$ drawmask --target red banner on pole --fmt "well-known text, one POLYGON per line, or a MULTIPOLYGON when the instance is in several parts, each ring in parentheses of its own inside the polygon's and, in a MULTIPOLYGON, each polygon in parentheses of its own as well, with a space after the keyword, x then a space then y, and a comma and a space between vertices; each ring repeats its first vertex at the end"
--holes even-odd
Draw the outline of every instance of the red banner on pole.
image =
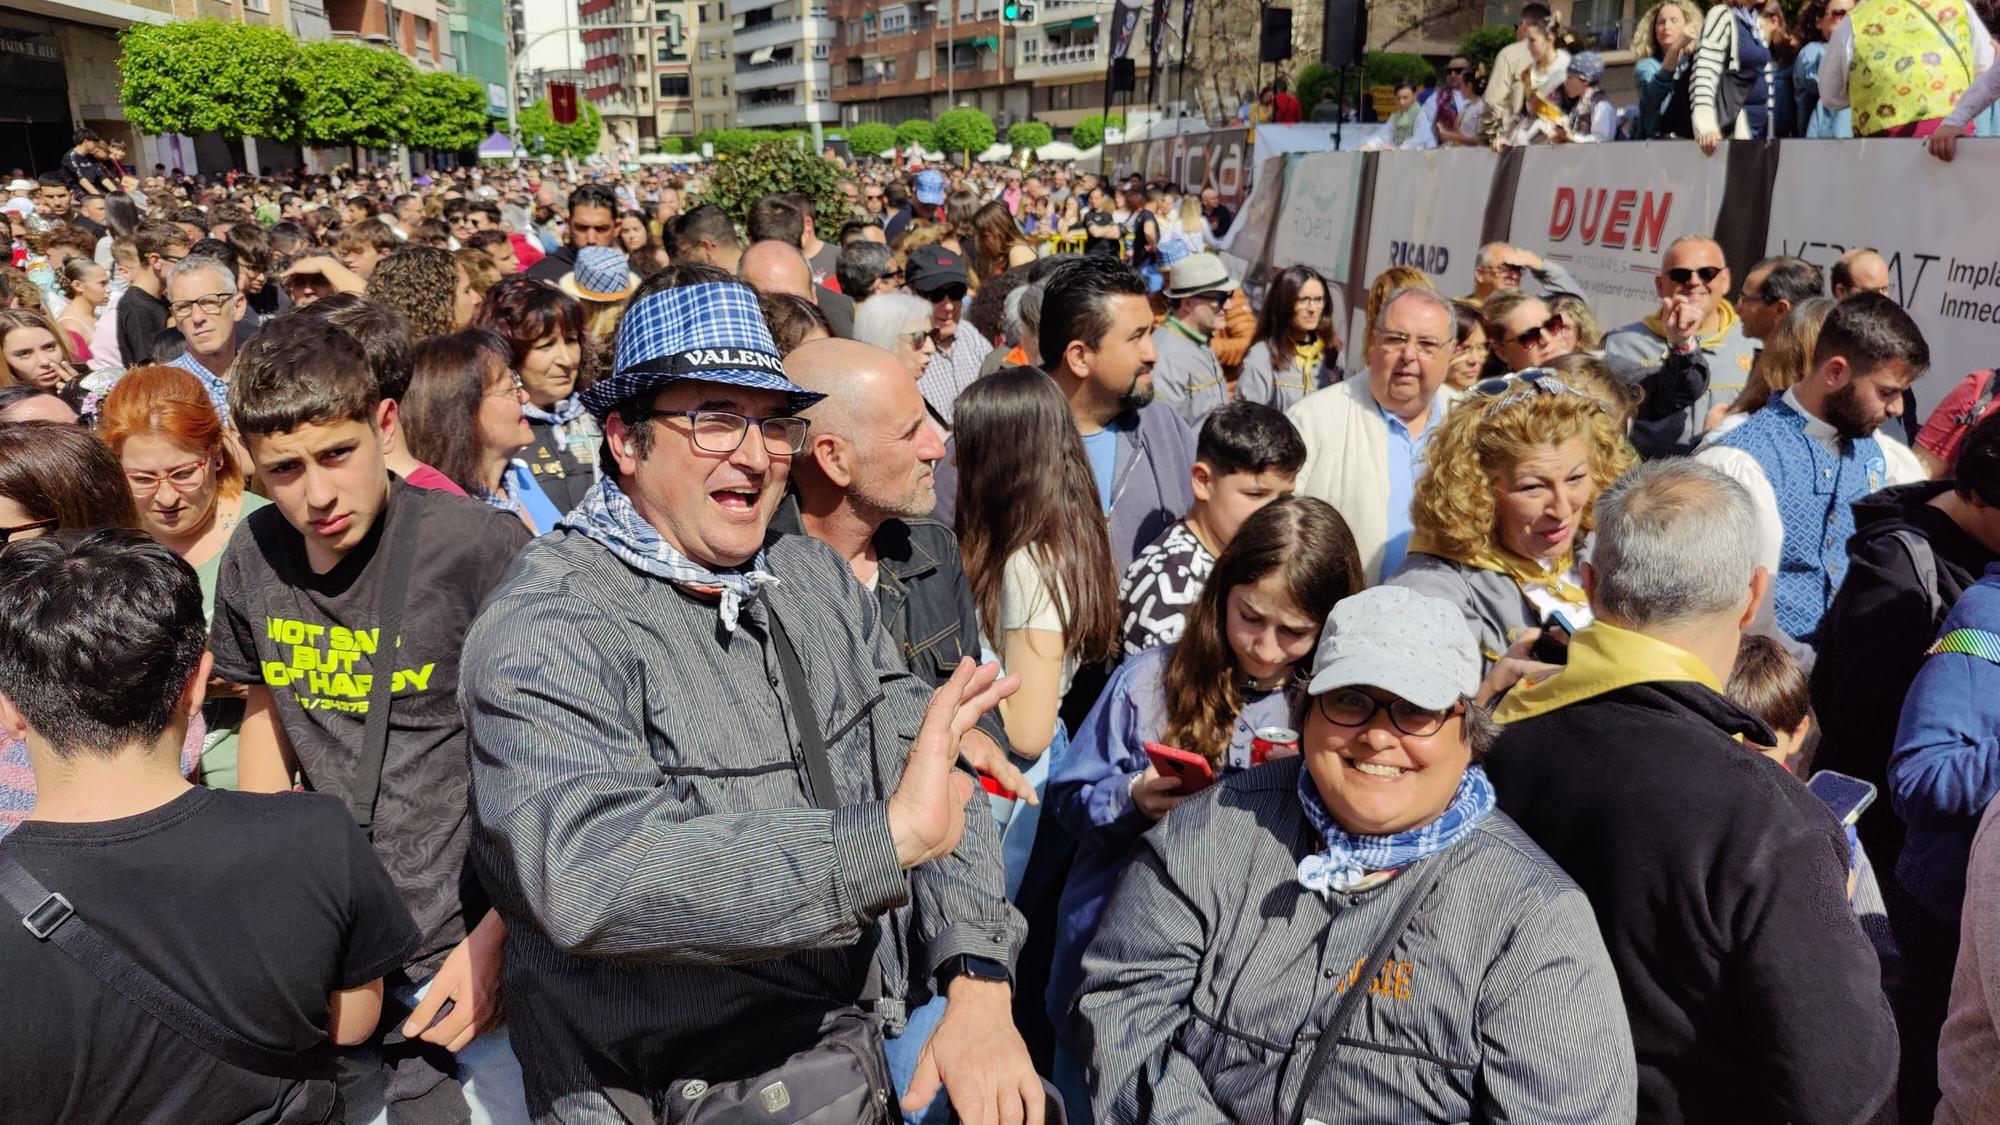
POLYGON ((555 123, 563 125, 574 125, 578 118, 577 91, 574 83, 560 82, 549 82, 548 87, 548 95, 551 117, 555 123))

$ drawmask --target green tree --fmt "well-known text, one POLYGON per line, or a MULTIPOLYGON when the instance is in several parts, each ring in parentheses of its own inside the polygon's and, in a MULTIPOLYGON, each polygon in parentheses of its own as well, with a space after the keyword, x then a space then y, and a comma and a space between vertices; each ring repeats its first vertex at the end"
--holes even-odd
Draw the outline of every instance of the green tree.
POLYGON ((1008 142, 1017 148, 1037 149, 1052 142, 1054 134, 1047 124, 1037 121, 1022 121, 1010 126, 1007 133, 1008 142))
POLYGON ((686 138, 669 136, 660 139, 658 150, 662 155, 682 155, 688 151, 686 138))
POLYGON ((1103 142, 1106 128, 1124 129, 1125 121, 1123 115, 1115 114, 1107 116, 1094 114, 1083 118, 1073 127, 1071 143, 1080 149, 1089 149, 1103 142))
POLYGON ((297 121, 292 109, 297 90, 293 80, 299 53, 298 45, 281 29, 196 20, 157 24, 135 24, 122 33, 121 100, 127 120, 140 131, 149 134, 221 132, 230 136, 250 135, 281 141, 294 140, 297 121))
POLYGON ((596 151, 602 135, 602 116, 590 102, 579 100, 578 119, 573 125, 562 125, 554 122, 547 99, 541 99, 519 110, 517 116, 521 143, 528 151, 540 154, 586 156, 596 151))
POLYGON ((895 132, 898 145, 905 148, 916 147, 934 151, 936 147, 936 127, 927 119, 910 119, 897 126, 895 132))
POLYGON ((724 155, 718 146, 718 160, 707 169, 707 186, 695 202, 715 204, 740 223, 746 220, 750 204, 769 195, 787 192, 801 192, 814 202, 821 226, 831 232, 840 225, 833 217, 845 215, 849 207, 837 184, 844 174, 836 164, 814 153, 801 150, 793 139, 766 140, 740 155, 724 155))
POLYGON ((1337 70, 1322 63, 1314 62, 1302 67, 1296 76, 1293 87, 1294 93, 1304 110, 1309 113, 1325 93, 1337 90, 1339 74, 1337 70))
POLYGON ((997 129, 991 118, 983 111, 970 107, 962 107, 946 111, 937 120, 935 134, 938 147, 946 153, 978 153, 993 145, 997 137, 997 129))
POLYGON ((475 146, 485 137, 487 127, 486 96, 483 86, 472 78, 444 72, 414 74, 405 86, 401 140, 410 147, 435 151, 458 152, 475 146))
POLYGON ((1502 48, 1516 39, 1513 26, 1486 26, 1473 29, 1466 34, 1460 43, 1457 54, 1468 60, 1475 70, 1483 69, 1490 74, 1494 59, 1502 48))
POLYGON ((308 144, 329 146, 354 145, 369 148, 385 148, 401 140, 407 130, 403 117, 408 88, 417 75, 413 67, 398 54, 341 42, 326 41, 306 44, 299 48, 299 65, 295 71, 297 91, 298 138, 308 144))
POLYGON ((1408 81, 1420 88, 1424 79, 1435 74, 1434 67, 1420 55, 1396 52, 1368 52, 1362 61, 1364 87, 1386 86, 1391 87, 1402 81, 1408 81))
POLYGON ((897 137, 895 129, 885 124, 875 123, 862 123, 850 127, 846 134, 850 152, 858 156, 873 156, 897 146, 897 137))

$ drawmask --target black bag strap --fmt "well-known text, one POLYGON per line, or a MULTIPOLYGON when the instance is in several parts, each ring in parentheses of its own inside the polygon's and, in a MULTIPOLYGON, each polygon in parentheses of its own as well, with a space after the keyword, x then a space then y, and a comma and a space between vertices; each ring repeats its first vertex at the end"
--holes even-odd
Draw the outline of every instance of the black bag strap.
POLYGON ((1996 365, 1994 369, 1986 373, 1987 377, 1973 402, 1965 412, 1951 420, 1961 426, 1969 427, 1977 423, 2000 391, 2000 365, 1996 365))
POLYGON ((55 945, 89 973, 203 1051, 224 1062, 266 1077, 295 1080, 333 1080, 335 1071, 334 1057, 324 1047, 305 1052, 281 1051, 252 1042, 181 995, 99 931, 88 925, 63 895, 51 892, 11 854, 0 850, 0 895, 36 939, 55 945))
POLYGON ((769 623, 769 633, 774 644, 790 710, 799 733, 809 794, 817 807, 831 810, 840 807, 840 800, 825 747, 824 739, 799 655, 768 597, 763 602, 769 623))
POLYGON ((1417 864, 1415 885, 1401 903, 1360 972, 1341 995, 1331 1017, 1323 1027, 1305 1072, 1298 1098, 1290 1118, 1291 1125, 1302 1125, 1317 1080, 1336 1052, 1343 1033, 1373 981, 1441 872, 1445 861, 1442 856, 1417 864))
POLYGON ((356 823, 371 840, 386 758, 390 716, 402 618, 415 553, 416 521, 407 513, 390 513, 391 526, 385 528, 381 549, 387 552, 385 579, 378 613, 377 642, 363 733, 363 744, 349 785, 348 802, 356 823))

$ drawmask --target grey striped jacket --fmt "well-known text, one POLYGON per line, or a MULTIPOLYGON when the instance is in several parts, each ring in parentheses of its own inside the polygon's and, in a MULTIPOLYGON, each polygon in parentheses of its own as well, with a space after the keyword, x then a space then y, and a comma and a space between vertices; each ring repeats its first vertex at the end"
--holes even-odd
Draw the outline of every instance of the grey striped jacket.
POLYGON ((1632 1122, 1637 1112, 1633 1046, 1618 985, 1586 897, 1505 815, 1495 811, 1461 842, 1423 862, 1448 864, 1374 980, 1354 980, 1412 881, 1401 877, 1371 891, 1324 900, 1296 884, 1296 862, 1319 845, 1295 795, 1300 760, 1291 759, 1237 774, 1180 807, 1144 836, 1084 959, 1085 979, 1072 1012, 1071 1036, 1090 1062, 1094 1104, 1100 1123, 1288 1123, 1322 1024, 1348 986, 1370 989, 1308 1099, 1307 1118, 1326 1123, 1517 1121, 1551 1124, 1632 1122))
MULTIPOLYGON (((872 598, 826 545, 802 536, 771 536, 766 567, 782 581, 745 605, 735 633, 721 630, 715 605, 632 569, 583 535, 561 530, 524 547, 467 637, 460 690, 473 745, 474 859, 509 927, 502 995, 537 1121, 619 1122, 604 1086, 644 1092, 683 1078, 726 1079, 761 1070, 814 1041, 821 1017, 860 999, 880 934, 893 944, 890 966, 914 964, 920 980, 946 958, 967 953, 1012 963, 1025 928, 1004 895, 997 837, 983 792, 976 789, 956 853, 904 874, 897 862, 885 812, 930 693, 901 666, 872 598), (810 807, 777 663, 766 642, 772 605, 798 648, 843 805, 834 811, 810 807), (879 925, 887 911, 909 903, 907 927, 879 925)), ((903 981, 886 980, 887 996, 904 995, 903 981)))

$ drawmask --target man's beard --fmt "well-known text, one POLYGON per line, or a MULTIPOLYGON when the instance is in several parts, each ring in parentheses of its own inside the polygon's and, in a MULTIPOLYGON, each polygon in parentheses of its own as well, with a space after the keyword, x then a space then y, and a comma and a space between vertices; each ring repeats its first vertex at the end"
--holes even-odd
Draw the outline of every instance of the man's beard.
POLYGON ((1119 396, 1118 403, 1121 412, 1130 412, 1142 409, 1153 401, 1155 396, 1151 382, 1143 380, 1144 369, 1135 376, 1131 387, 1119 396))
POLYGON ((1844 438, 1857 439, 1872 435, 1886 419, 1886 415, 1870 416, 1861 404, 1857 384, 1850 382, 1826 398, 1824 405, 1825 418, 1844 438))

